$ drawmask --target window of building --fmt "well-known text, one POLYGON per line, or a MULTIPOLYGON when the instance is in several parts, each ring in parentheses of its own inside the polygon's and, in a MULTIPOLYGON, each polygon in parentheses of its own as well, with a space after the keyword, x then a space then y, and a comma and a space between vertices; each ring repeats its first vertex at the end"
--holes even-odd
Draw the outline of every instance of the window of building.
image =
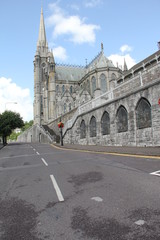
POLYGON ((69 103, 69 111, 71 111, 71 103, 69 103))
POLYGON ((112 80, 116 80, 116 75, 113 73, 112 72, 111 79, 112 80))
POLYGON ((93 75, 92 79, 91 83, 92 81, 92 95, 96 89, 96 79, 93 75))
POLYGON ((86 127, 85 122, 83 119, 80 125, 80 138, 82 139, 86 138, 86 127))
POLYGON ((59 90, 59 85, 56 85, 56 92, 60 91, 59 90))
POLYGON ((54 67, 52 63, 50 67, 51 71, 55 70, 54 69, 54 67))
POLYGON ((41 114, 43 115, 43 96, 41 94, 41 103, 40 101, 41 105, 40 103, 41 114))
POLYGON ((64 103, 64 114, 66 111, 66 103, 64 103))
POLYGON ((87 83, 87 90, 89 94, 90 92, 90 83, 88 78, 87 83))
POLYGON ((104 112, 104 113, 101 119, 101 127, 102 135, 106 135, 110 134, 110 118, 108 112, 104 112))
POLYGON ((136 110, 136 120, 137 128, 140 129, 151 127, 152 123, 151 110, 151 106, 147 99, 143 98, 142 97, 138 103, 136 110))
POLYGON ((106 76, 103 74, 101 74, 100 77, 101 89, 104 94, 107 90, 107 85, 106 76))
POLYGON ((62 88, 62 92, 63 94, 65 90, 65 86, 63 84, 62 88))
POLYGON ((96 137, 96 119, 93 115, 90 121, 90 137, 96 137))
POLYGON ((73 92, 73 88, 74 87, 70 86, 70 91, 71 95, 73 92))
POLYGON ((124 106, 120 106, 117 112, 117 129, 118 133, 123 132, 124 132, 128 131, 128 115, 127 111, 124 106))

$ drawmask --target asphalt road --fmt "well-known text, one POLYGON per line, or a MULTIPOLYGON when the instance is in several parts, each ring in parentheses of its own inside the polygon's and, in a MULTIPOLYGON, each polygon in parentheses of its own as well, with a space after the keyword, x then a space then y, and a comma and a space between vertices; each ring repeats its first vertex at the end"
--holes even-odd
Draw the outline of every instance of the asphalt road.
POLYGON ((156 158, 138 158, 126 156, 105 155, 100 153, 95 154, 90 152, 76 151, 59 149, 47 144, 10 144, 0 150, 0 239, 5 240, 107 240, 160 240, 160 176, 149 173, 160 171, 160 159, 156 158))

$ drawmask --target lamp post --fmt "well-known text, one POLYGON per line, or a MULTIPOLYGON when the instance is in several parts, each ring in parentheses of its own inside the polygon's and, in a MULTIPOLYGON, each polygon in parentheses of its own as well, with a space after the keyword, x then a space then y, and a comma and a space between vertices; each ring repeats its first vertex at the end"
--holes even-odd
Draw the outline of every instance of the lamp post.
POLYGON ((17 102, 6 102, 5 105, 5 109, 6 111, 7 104, 17 104, 17 102))
POLYGON ((62 129, 64 126, 64 125, 61 121, 61 116, 60 118, 60 123, 59 121, 58 126, 60 129, 60 136, 61 146, 63 146, 63 134, 62 129))

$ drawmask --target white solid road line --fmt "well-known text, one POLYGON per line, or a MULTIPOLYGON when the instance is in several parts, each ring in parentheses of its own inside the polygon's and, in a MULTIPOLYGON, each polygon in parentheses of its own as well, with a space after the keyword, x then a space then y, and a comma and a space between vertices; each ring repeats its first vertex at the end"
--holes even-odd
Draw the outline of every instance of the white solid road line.
POLYGON ((46 166, 48 166, 48 164, 42 157, 41 159, 46 166))
POLYGON ((50 175, 53 185, 57 194, 57 196, 60 202, 64 201, 64 199, 60 190, 56 181, 56 180, 53 175, 50 175))

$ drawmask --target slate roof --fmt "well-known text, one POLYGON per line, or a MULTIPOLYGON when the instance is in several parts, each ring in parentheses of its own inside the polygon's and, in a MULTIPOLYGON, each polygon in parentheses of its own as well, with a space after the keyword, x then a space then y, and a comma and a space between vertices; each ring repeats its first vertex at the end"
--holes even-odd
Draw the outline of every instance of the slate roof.
POLYGON ((60 65, 56 65, 56 69, 55 67, 56 73, 56 80, 60 80, 73 81, 77 81, 81 80, 81 79, 85 74, 85 67, 78 66, 74 66, 60 65))
POLYGON ((61 65, 56 64, 55 71, 56 69, 56 76, 55 74, 56 80, 74 81, 78 82, 79 81, 84 77, 87 72, 87 71, 91 71, 96 68, 101 68, 106 67, 111 68, 115 68, 111 60, 110 60, 106 57, 105 56, 103 51, 102 51, 91 61, 92 62, 85 67, 83 66, 61 65))

